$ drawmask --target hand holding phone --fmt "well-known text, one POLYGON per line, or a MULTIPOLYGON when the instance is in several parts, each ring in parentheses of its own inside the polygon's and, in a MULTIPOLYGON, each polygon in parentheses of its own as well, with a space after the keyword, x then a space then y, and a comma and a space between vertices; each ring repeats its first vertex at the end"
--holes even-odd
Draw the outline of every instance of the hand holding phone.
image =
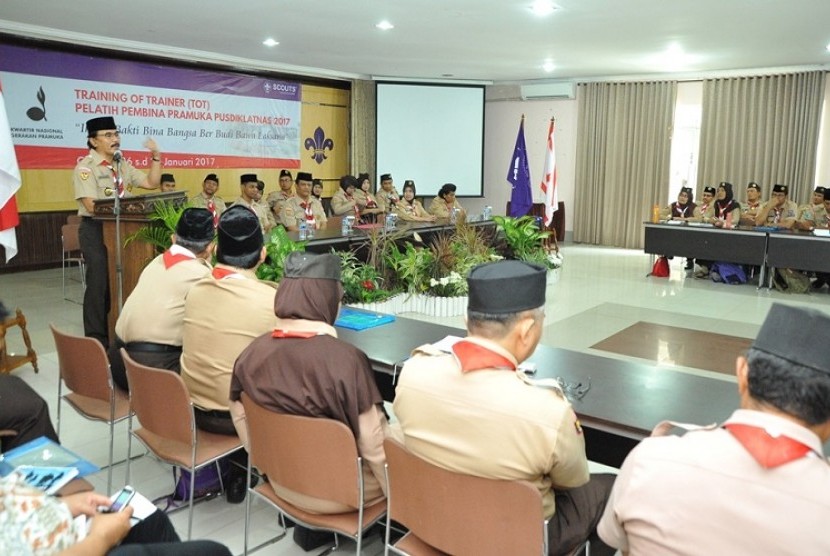
POLYGON ((123 488, 117 495, 110 506, 104 511, 107 513, 116 513, 121 511, 127 507, 135 494, 135 490, 129 485, 123 488))

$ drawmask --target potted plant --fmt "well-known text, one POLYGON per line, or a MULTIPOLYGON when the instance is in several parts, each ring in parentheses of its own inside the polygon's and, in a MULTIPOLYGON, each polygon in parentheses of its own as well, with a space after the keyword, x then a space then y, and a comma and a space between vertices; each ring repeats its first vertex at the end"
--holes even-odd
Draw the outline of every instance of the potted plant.
POLYGON ((153 207, 153 212, 149 217, 151 223, 140 228, 134 233, 126 238, 124 242, 125 247, 131 242, 136 240, 143 241, 150 244, 155 248, 157 252, 161 253, 169 249, 172 244, 172 236, 175 232, 179 220, 187 205, 176 206, 172 203, 165 201, 155 203, 153 207))
POLYGON ((284 274, 284 262, 286 258, 291 252, 300 251, 305 251, 307 242, 303 241, 297 242, 292 241, 285 230, 282 226, 275 226, 271 231, 265 243, 266 252, 267 256, 265 261, 257 268, 256 273, 258 279, 268 281, 279 282, 282 278, 284 274))
POLYGON ((539 229, 536 218, 531 216, 525 216, 517 218, 502 216, 494 216, 493 219, 496 223, 501 239, 498 248, 506 258, 521 260, 535 263, 545 266, 549 272, 549 282, 554 281, 558 278, 558 272, 562 265, 563 258, 555 242, 549 243, 552 232, 539 229))

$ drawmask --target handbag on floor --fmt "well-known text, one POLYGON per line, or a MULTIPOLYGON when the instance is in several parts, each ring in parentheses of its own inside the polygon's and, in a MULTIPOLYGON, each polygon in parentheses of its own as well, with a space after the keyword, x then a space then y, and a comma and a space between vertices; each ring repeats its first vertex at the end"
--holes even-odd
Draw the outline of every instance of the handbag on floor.
POLYGON ((668 260, 665 256, 661 256, 655 261, 650 275, 656 277, 669 277, 670 273, 668 260))
POLYGON ((777 268, 773 276, 773 286, 780 291, 790 293, 807 293, 810 288, 810 280, 807 275, 797 270, 786 268, 777 268))
MULTIPOLYGON (((224 458, 218 461, 218 466, 222 473, 221 480, 216 464, 211 464, 196 470, 194 489, 194 500, 208 496, 218 494, 222 492, 222 484, 227 485, 228 479, 229 464, 224 458)), ((175 477, 178 469, 178 477, 174 491, 171 499, 175 502, 189 501, 190 479, 191 475, 189 471, 185 469, 176 467, 173 472, 175 477)))

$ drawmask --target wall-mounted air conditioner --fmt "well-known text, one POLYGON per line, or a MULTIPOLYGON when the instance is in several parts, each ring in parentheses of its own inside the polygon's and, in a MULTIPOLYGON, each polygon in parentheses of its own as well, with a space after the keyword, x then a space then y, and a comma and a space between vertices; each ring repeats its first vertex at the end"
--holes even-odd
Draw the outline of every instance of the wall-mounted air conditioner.
POLYGON ((521 85, 521 96, 523 100, 544 99, 571 99, 575 98, 575 83, 571 82, 554 82, 548 83, 529 84, 521 85))

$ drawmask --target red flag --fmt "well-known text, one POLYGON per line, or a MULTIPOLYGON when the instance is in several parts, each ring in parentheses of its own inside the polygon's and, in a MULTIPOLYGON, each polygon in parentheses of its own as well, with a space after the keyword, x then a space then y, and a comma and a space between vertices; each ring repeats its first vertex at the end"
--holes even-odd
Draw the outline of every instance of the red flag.
POLYGON ((554 213, 558 208, 557 178, 555 152, 554 134, 555 126, 555 119, 551 118, 547 142, 547 151, 546 155, 541 189, 545 197, 545 226, 548 226, 552 221, 554 213))
POLYGON ((3 100, 2 86, 0 84, 0 245, 4 245, 6 261, 7 262, 17 254, 17 244, 15 228, 19 223, 16 201, 14 196, 22 183, 12 140, 10 127, 3 100))

